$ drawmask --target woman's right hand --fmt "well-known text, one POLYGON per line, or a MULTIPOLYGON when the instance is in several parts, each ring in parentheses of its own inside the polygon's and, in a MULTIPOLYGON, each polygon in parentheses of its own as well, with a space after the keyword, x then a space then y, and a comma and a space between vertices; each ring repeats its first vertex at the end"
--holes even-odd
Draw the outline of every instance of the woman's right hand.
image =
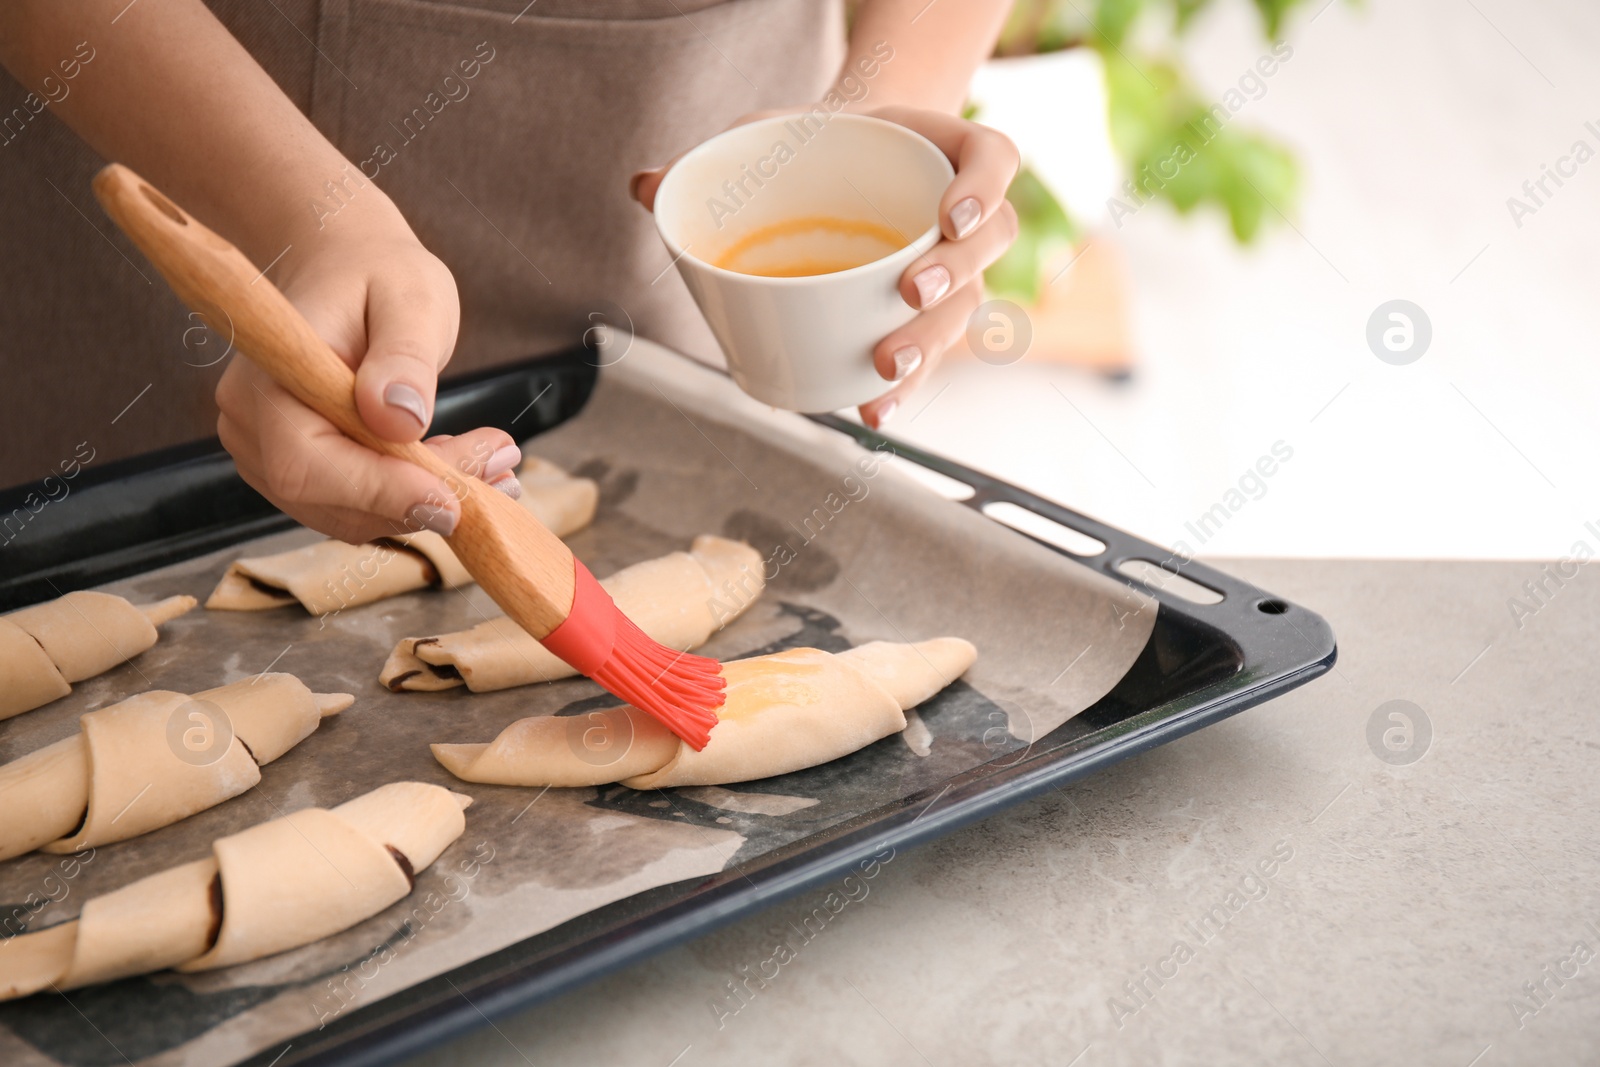
MULTIPOLYGON (((357 401, 363 420, 379 437, 399 443, 419 440, 431 419, 436 380, 455 344, 459 313, 455 284, 447 268, 423 247, 392 202, 332 145, 200 0, 171 0, 134 7, 125 0, 3 0, 0 4, 0 60, 23 84, 40 85, 87 73, 51 103, 51 112, 80 134, 102 158, 122 162, 166 193, 262 266, 318 332, 357 372, 357 401), (323 196, 337 181, 344 195, 323 196)), ((410 530, 450 531, 459 515, 459 503, 441 480, 409 463, 374 452, 347 438, 238 355, 217 385, 218 433, 246 481, 292 517, 333 536, 355 542, 410 530)), ((455 467, 514 492, 520 489, 511 472, 520 456, 509 434, 481 428, 457 438, 435 438, 427 443, 455 467)))
MULTIPOLYGON (((438 374, 452 354, 460 319, 455 281, 444 264, 423 247, 393 205, 374 186, 367 186, 324 227, 298 234, 275 271, 279 287, 323 339, 356 371, 356 402, 363 420, 378 437, 397 442, 418 441, 431 420, 438 374)), ((459 518, 460 503, 442 480, 411 463, 373 451, 343 435, 334 425, 301 403, 242 354, 225 370, 216 390, 219 435, 246 482, 295 519, 326 534, 353 543, 424 529, 448 535, 459 518)), ((522 455, 510 435, 498 429, 481 428, 456 437, 439 435, 424 442, 453 466, 515 496, 521 493, 513 472, 522 455)))

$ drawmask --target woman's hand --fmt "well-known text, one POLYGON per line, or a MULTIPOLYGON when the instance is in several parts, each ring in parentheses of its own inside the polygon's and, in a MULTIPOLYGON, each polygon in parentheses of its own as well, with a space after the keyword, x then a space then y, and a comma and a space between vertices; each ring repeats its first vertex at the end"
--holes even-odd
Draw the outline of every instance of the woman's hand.
MULTIPOLYGON (((25 84, 41 85, 61 58, 90 48, 96 71, 51 107, 104 158, 123 162, 184 206, 258 263, 270 265, 273 278, 324 339, 357 371, 357 403, 365 423, 381 438, 404 443, 420 439, 431 417, 437 375, 452 353, 460 314, 455 285, 446 267, 422 247, 399 212, 376 186, 353 176, 353 166, 309 121, 200 0, 162 0, 114 26, 132 5, 123 0, 7 0, 0 4, 0 61, 25 84), (306 208, 337 180, 345 190, 338 209, 321 217, 306 208)), ((425 528, 447 533, 459 516, 459 504, 441 480, 404 461, 379 455, 344 436, 239 355, 218 382, 219 434, 245 480, 283 510, 307 525, 348 541, 425 528)), ((446 460, 515 494, 521 488, 509 472, 520 458, 513 440, 503 432, 483 428, 457 438, 435 438, 428 443, 446 460)))
MULTIPOLYGON (((455 283, 447 268, 421 245, 394 207, 373 187, 358 192, 371 200, 350 202, 325 228, 300 234, 279 267, 279 287, 329 345, 356 370, 356 404, 364 421, 378 437, 401 443, 420 440, 432 416, 437 376, 452 354, 460 317, 455 283)), ((441 479, 404 460, 379 454, 350 439, 241 355, 225 370, 216 390, 219 435, 246 482, 301 523, 352 543, 424 529, 448 535, 459 518, 459 502, 441 479)), ((459 470, 482 478, 514 496, 521 490, 512 472, 522 457, 513 439, 502 430, 482 428, 457 437, 435 436, 425 443, 459 470)))
MULTIPOLYGON (((1005 194, 1019 167, 1019 154, 1010 140, 998 131, 942 112, 892 105, 862 112, 906 127, 920 134, 946 153, 957 173, 941 200, 938 213, 943 239, 909 267, 898 283, 903 299, 920 314, 876 344, 873 354, 876 370, 886 381, 896 383, 885 395, 860 406, 861 419, 876 429, 889 419, 901 403, 931 372, 947 349, 961 341, 969 316, 983 302, 982 272, 1005 252, 1017 235, 1017 217, 1005 194)), ((632 195, 649 210, 670 164, 634 175, 632 195)), ((770 116, 808 110, 810 106, 744 115, 734 126, 770 116)))

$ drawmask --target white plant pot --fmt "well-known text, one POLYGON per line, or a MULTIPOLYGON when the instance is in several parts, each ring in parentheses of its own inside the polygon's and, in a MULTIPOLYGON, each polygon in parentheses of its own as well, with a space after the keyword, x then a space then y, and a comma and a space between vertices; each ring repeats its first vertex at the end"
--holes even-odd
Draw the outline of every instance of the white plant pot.
POLYGON ((1093 229, 1105 220, 1107 200, 1116 193, 1122 170, 1110 140, 1104 72, 1099 56, 1089 48, 1076 48, 1042 55, 996 59, 985 63, 975 74, 969 95, 979 108, 977 120, 1007 134, 1017 145, 1024 160, 1079 224, 1093 229))

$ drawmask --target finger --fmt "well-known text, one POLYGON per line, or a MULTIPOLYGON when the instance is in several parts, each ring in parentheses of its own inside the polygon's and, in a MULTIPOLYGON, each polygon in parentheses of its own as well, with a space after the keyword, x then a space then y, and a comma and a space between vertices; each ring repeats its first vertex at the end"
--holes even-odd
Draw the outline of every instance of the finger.
MULTIPOLYGON (((648 210, 653 211, 655 197, 668 171, 687 153, 683 152, 674 156, 661 167, 643 169, 634 173, 629 179, 629 195, 648 210)), ((770 109, 743 114, 725 129, 730 129, 751 122, 801 109, 770 109)))
POLYGON ((644 169, 637 172, 630 178, 629 187, 630 197, 636 200, 648 211, 653 211, 655 196, 666 173, 681 155, 661 167, 652 169, 644 169))
POLYGON ((999 209, 977 231, 961 241, 942 241, 908 268, 900 280, 899 287, 902 296, 910 306, 920 309, 930 308, 949 295, 981 277, 983 271, 1001 256, 1016 238, 1018 227, 1016 211, 1009 201, 1002 200, 999 209))
MULTIPOLYGON (((509 475, 515 483, 513 472, 522 460, 521 451, 511 436, 502 430, 490 427, 483 427, 458 436, 438 435, 427 439, 424 443, 454 468, 465 474, 497 485, 509 475)), ((520 496, 520 484, 517 491, 520 496)))
POLYGON ((239 427, 230 421, 219 421, 219 435, 234 456, 239 475, 243 481, 281 511, 305 526, 349 543, 362 543, 384 536, 405 532, 403 524, 351 509, 306 505, 276 498, 258 468, 240 460, 239 454, 228 444, 230 436, 239 432, 239 427))
MULTIPOLYGON (((277 496, 265 482, 254 439, 224 413, 218 420, 219 439, 233 456, 241 477, 282 511, 307 526, 341 540, 357 543, 402 533, 415 532, 416 525, 347 507, 306 504, 277 496)), ((506 433, 493 428, 485 428, 462 436, 439 435, 425 442, 456 469, 484 480, 517 500, 523 491, 513 472, 523 459, 520 450, 506 433)))
MULTIPOLYGON (((337 505, 308 504, 280 485, 275 490, 268 476, 261 443, 261 422, 256 409, 270 407, 274 419, 292 428, 302 408, 246 359, 232 367, 218 390, 219 407, 218 434, 246 481, 280 508, 306 524, 342 538, 375 536, 395 532, 396 520, 337 505), (241 410, 242 402, 255 400, 241 410)), ((462 436, 436 435, 426 443, 450 465, 468 475, 481 478, 517 499, 522 490, 513 473, 523 458, 512 436, 496 428, 480 428, 462 436)), ((301 441, 308 448, 313 435, 320 431, 318 416, 306 410, 302 425, 308 436, 301 441)))
POLYGON ((960 338, 973 311, 982 302, 983 294, 981 275, 961 288, 934 308, 917 315, 905 326, 892 332, 880 341, 873 349, 874 368, 886 381, 905 382, 960 338))
POLYGON ((335 506, 325 507, 296 507, 295 518, 303 524, 338 540, 353 544, 360 544, 417 531, 415 524, 403 523, 377 517, 369 513, 335 506))
POLYGON ((366 296, 366 348, 356 373, 356 403, 365 423, 382 438, 398 442, 419 441, 431 421, 439 370, 448 361, 455 341, 459 314, 453 281, 441 266, 442 277, 419 275, 401 282, 376 280, 366 296))
POLYGON ((217 428, 220 442, 234 460, 241 473, 248 471, 259 472, 261 467, 259 452, 255 445, 254 438, 237 422, 223 411, 218 417, 217 428))
POLYGON ((217 427, 220 442, 234 460, 237 470, 247 483, 283 510, 282 503, 272 499, 265 489, 263 468, 257 437, 253 429, 255 416, 255 395, 250 382, 262 377, 247 358, 234 361, 223 374, 215 393, 219 409, 217 427))
MULTIPOLYGON (((284 504, 272 501, 281 510, 302 525, 337 540, 352 544, 362 544, 415 531, 415 526, 380 518, 368 513, 340 507, 298 505, 291 502, 284 504)), ((259 487, 254 487, 270 500, 270 495, 259 487)))
POLYGON ((410 462, 374 452, 344 436, 337 428, 273 383, 251 383, 256 395, 255 421, 260 480, 267 495, 282 507, 341 507, 445 534, 453 532, 460 508, 451 489, 442 480, 410 462))
MULTIPOLYGON (((217 425, 219 439, 230 454, 242 479, 277 508, 304 525, 339 539, 355 543, 402 531, 403 527, 393 521, 352 509, 305 504, 276 495, 267 483, 254 422, 254 404, 241 411, 241 398, 254 398, 255 390, 246 380, 250 378, 252 365, 246 360, 234 364, 241 371, 229 382, 219 383, 218 396, 220 408, 217 425), (235 413, 245 418, 246 422, 240 422, 235 413)), ((258 381, 269 381, 257 371, 254 376, 258 381)))
POLYGON ((972 234, 998 210, 1020 166, 1019 152, 1008 137, 989 127, 942 113, 901 107, 886 107, 872 113, 921 133, 943 151, 955 166, 957 174, 940 200, 939 213, 943 233, 948 239, 959 240, 972 234))
POLYGON ((980 281, 969 284, 933 308, 916 316, 911 322, 884 338, 874 349, 874 362, 881 375, 896 368, 897 357, 903 362, 907 349, 916 353, 912 368, 900 378, 895 387, 883 396, 860 406, 859 411, 864 421, 873 428, 879 428, 893 416, 907 397, 928 377, 944 353, 961 339, 970 315, 982 301, 982 287, 980 281))

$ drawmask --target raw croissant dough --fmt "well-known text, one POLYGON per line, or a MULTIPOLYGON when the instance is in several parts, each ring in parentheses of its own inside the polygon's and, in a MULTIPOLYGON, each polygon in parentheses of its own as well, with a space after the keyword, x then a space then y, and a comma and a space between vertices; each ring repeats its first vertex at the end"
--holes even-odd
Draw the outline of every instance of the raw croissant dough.
POLYGON ((202 971, 255 960, 330 936, 374 915, 409 894, 416 873, 428 867, 465 829, 463 811, 471 799, 435 785, 398 781, 332 809, 307 808, 214 841, 211 856, 149 876, 84 904, 78 919, 12 938, 0 952, 0 1001, 47 989, 64 990, 172 967, 182 971, 202 971))
POLYGON ((0 768, 0 860, 37 849, 63 854, 130 838, 173 823, 246 791, 260 780, 259 766, 278 758, 316 730, 322 718, 346 709, 355 699, 347 694, 315 694, 291 674, 265 674, 191 696, 169 691, 150 691, 80 717, 82 732, 35 751, 0 768), (213 758, 204 744, 219 745, 221 737, 202 711, 214 717, 218 708, 233 732, 221 754, 213 758), (177 750, 192 736, 205 765, 178 757, 177 750))
MULTIPOLYGON (((204 605, 209 609, 246 611, 276 608, 298 601, 310 614, 321 615, 436 585, 449 590, 473 581, 442 536, 427 530, 359 545, 330 540, 271 556, 239 559, 231 565, 204 605)), ((592 520, 599 492, 593 480, 572 477, 553 464, 531 456, 519 468, 517 477, 524 490, 519 502, 559 538, 582 528, 592 520)))
POLYGON ((175 596, 151 605, 135 606, 120 596, 90 591, 78 591, 0 617, 0 720, 46 704, 71 692, 71 683, 98 675, 154 646, 159 636, 156 627, 191 610, 197 602, 191 596, 175 596))
MULTIPOLYGON (((679 651, 695 649, 747 608, 762 592, 764 584, 759 552, 746 544, 710 535, 697 537, 688 553, 679 552, 624 568, 600 582, 620 609, 654 639, 679 651)), ((404 638, 395 648, 380 674, 380 681, 393 691, 437 691, 464 684, 477 693, 574 676, 577 672, 503 615, 464 631, 429 637, 404 638)))
POLYGON ((967 641, 946 637, 913 644, 874 642, 834 654, 807 647, 725 663, 726 700, 706 747, 698 752, 686 745, 651 716, 627 705, 573 717, 539 716, 515 721, 488 744, 434 744, 432 753, 452 774, 466 781, 520 786, 590 786, 616 782, 637 789, 726 784, 788 773, 839 758, 906 727, 905 711, 928 699, 969 669, 977 652, 967 641))

